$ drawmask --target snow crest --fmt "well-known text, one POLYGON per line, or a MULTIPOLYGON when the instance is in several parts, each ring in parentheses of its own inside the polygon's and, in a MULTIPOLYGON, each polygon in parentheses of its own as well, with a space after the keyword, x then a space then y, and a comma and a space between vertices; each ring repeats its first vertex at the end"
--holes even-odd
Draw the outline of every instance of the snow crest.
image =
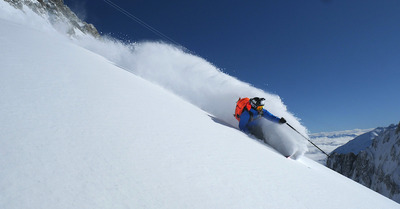
MULTIPOLYGON (((130 44, 126 44, 110 39, 99 41, 90 37, 75 41, 80 45, 107 58, 116 65, 161 86, 202 109, 229 126, 237 128, 238 123, 233 114, 238 98, 249 97, 262 97, 266 98, 266 103, 265 108, 278 117, 284 117, 287 121, 304 135, 307 135, 307 129, 299 123, 299 119, 289 112, 278 95, 275 95, 256 88, 225 73, 202 58, 187 52, 180 47, 165 43, 157 42, 145 42, 130 44)), ((307 150, 306 146, 302 145, 307 141, 285 125, 275 125, 273 130, 270 126, 263 128, 264 135, 269 138, 273 138, 277 140, 288 141, 293 142, 286 145, 292 150, 298 150, 298 155, 303 155, 307 150)), ((281 146, 270 145, 279 150, 281 146)), ((154 98, 155 103, 158 98, 154 98)))

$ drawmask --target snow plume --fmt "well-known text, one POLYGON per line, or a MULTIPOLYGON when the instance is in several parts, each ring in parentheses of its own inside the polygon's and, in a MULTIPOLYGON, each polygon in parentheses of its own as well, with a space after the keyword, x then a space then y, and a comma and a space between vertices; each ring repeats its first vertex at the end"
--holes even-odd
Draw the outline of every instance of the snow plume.
MULTIPOLYGON (((210 114, 210 116, 231 126, 238 127, 238 122, 233 116, 236 103, 239 97, 263 97, 267 100, 265 108, 278 117, 285 117, 288 122, 299 131, 305 135, 307 134, 306 128, 301 125, 298 118, 289 112, 281 100, 279 96, 265 92, 235 78, 226 74, 210 63, 202 58, 187 52, 180 47, 169 44, 157 42, 123 43, 108 37, 104 37, 97 39, 84 35, 73 38, 75 43, 89 50, 106 58, 118 66, 143 78, 159 85, 197 106, 210 114)), ((303 143, 304 139, 288 127, 284 125, 276 125, 266 127, 264 131, 266 138, 283 139, 288 138, 292 141, 288 150, 302 150, 301 153, 305 152, 302 146, 298 145, 295 141, 303 143)), ((30 27, 35 27, 31 24, 37 24, 41 29, 44 21, 47 26, 50 22, 44 19, 40 23, 36 17, 35 22, 30 22, 30 27)), ((11 20, 17 16, 19 16, 26 19, 26 15, 19 11, 19 15, 13 14, 11 20)), ((157 104, 157 98, 152 98, 151 105, 157 105, 162 106, 162 104, 157 104)), ((29 22, 25 19, 18 22, 29 22)), ((33 12, 29 12, 29 16, 34 15, 33 12)), ((10 15, 3 15, 3 17, 11 17, 10 15)))
MULTIPOLYGON (((282 102, 279 96, 267 93, 222 72, 204 59, 185 52, 178 48, 167 44, 146 42, 137 44, 132 52, 132 58, 128 63, 123 63, 125 68, 129 69, 136 74, 159 84, 172 91, 220 119, 233 126, 237 126, 238 123, 233 116, 236 103, 239 97, 252 97, 256 96, 266 98, 266 108, 271 112, 279 117, 283 117, 287 118, 290 124, 296 124, 297 128, 305 132, 305 130, 294 116, 288 112, 286 107, 282 102)), ((302 155, 307 151, 306 141, 288 127, 276 124, 269 121, 263 120, 263 136, 269 140, 265 141, 274 148, 283 153, 302 155)))
MULTIPOLYGON (((267 100, 265 108, 278 117, 285 117, 290 124, 305 135, 307 131, 300 123, 296 117, 291 114, 281 100, 279 96, 265 92, 235 78, 226 74, 202 58, 189 53, 179 47, 165 43, 155 42, 145 42, 130 44, 124 44, 115 40, 107 39, 100 41, 91 38, 84 40, 82 39, 78 41, 80 45, 105 57, 122 68, 157 84, 171 91, 207 112, 219 120, 223 121, 233 127, 237 127, 238 123, 233 115, 236 103, 239 97, 263 97, 267 100)), ((266 142, 279 151, 283 150, 290 152, 290 154, 302 155, 307 151, 306 140, 299 135, 287 126, 276 124, 266 125, 263 131, 265 138, 271 139, 266 142)), ((153 98, 156 103, 158 98, 153 98)))
POLYGON ((262 122, 262 130, 265 137, 265 142, 271 146, 276 150, 286 156, 292 156, 292 158, 296 159, 299 157, 304 155, 304 153, 308 151, 307 145, 307 141, 303 139, 299 139, 298 134, 293 131, 288 130, 286 126, 282 126, 264 119, 262 122))

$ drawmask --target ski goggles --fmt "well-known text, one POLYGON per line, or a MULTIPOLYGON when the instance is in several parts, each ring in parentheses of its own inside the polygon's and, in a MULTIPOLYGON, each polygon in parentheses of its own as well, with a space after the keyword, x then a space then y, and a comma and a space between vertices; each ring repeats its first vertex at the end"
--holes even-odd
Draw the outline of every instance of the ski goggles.
POLYGON ((255 109, 258 111, 262 111, 263 110, 263 106, 259 106, 255 109))

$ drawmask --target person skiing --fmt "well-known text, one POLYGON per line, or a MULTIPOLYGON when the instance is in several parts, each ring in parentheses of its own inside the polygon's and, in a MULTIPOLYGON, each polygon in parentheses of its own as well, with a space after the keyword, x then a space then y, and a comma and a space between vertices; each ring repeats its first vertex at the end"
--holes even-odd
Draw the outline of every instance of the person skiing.
POLYGON ((239 129, 247 134, 252 133, 254 129, 256 129, 260 120, 258 120, 262 117, 274 122, 282 124, 286 123, 286 120, 282 117, 280 118, 272 114, 264 108, 264 98, 255 97, 250 99, 248 98, 239 99, 237 103, 236 111, 235 116, 239 121, 239 129))

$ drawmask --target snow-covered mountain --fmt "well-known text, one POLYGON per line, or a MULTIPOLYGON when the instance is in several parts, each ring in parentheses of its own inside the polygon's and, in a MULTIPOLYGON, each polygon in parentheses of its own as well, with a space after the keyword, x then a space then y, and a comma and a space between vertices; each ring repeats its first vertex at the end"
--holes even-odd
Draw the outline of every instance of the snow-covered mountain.
POLYGON ((400 123, 397 125, 390 125, 389 127, 377 128, 358 137, 350 141, 344 145, 334 150, 332 155, 327 162, 327 166, 340 173, 376 191, 400 203, 400 123))
MULTIPOLYGON (((176 47, 160 43, 144 43, 133 46, 126 46, 120 43, 83 36, 72 39, 59 33, 49 21, 24 8, 24 13, 0 0, 0 208, 8 209, 15 208, 257 208, 361 208, 400 208, 399 204, 305 157, 294 160, 284 158, 272 148, 238 131, 232 113, 238 95, 260 95, 268 98, 272 111, 283 116, 305 135, 307 131, 286 108, 278 97, 254 88, 221 72, 201 58, 188 54, 176 47)), ((275 134, 288 138, 297 139, 285 125, 268 124, 275 134)))

